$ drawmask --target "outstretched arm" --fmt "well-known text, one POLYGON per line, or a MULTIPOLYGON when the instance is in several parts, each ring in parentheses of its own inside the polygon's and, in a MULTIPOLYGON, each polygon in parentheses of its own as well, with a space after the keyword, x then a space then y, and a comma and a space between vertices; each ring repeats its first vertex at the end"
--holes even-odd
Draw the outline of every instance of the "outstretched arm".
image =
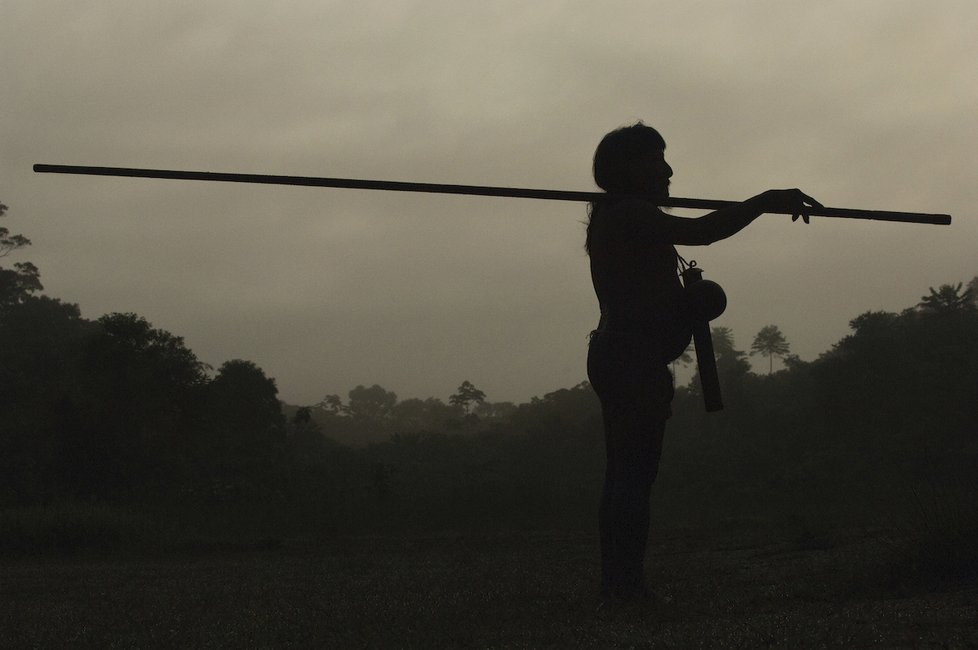
POLYGON ((780 212, 791 213, 793 222, 801 216, 806 224, 809 220, 809 212, 812 208, 823 207, 821 203, 797 189, 783 189, 779 190, 769 190, 744 201, 724 207, 698 218, 683 218, 666 215, 664 226, 672 243, 682 245, 707 245, 734 235, 752 222, 759 216, 767 212, 780 212))

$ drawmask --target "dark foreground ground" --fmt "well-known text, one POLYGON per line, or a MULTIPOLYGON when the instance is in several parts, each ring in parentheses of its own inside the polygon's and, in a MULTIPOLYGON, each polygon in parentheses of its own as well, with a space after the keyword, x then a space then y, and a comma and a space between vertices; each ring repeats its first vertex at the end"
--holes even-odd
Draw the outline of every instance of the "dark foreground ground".
POLYGON ((265 548, 241 544, 144 557, 7 558, 0 561, 0 648, 118 647, 511 648, 865 648, 978 648, 978 591, 973 584, 907 587, 884 561, 889 547, 885 533, 861 531, 835 534, 831 539, 783 536, 776 542, 756 531, 723 533, 663 532, 654 537, 648 574, 662 597, 658 602, 641 605, 602 604, 597 597, 596 544, 594 537, 563 533, 344 538, 321 543, 291 542, 265 548))

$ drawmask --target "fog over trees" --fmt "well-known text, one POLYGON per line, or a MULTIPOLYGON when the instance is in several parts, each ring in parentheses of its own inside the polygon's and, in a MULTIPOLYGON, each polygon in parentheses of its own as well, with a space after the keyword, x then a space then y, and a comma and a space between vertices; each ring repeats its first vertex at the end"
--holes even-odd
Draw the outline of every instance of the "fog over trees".
MULTIPOLYGON (((180 336, 159 329, 135 313, 110 313, 91 321, 81 317, 79 307, 41 294, 40 272, 27 261, 0 268, 0 504, 12 508, 82 499, 127 505, 180 522, 276 531, 278 535, 371 530, 509 527, 592 527, 604 463, 599 402, 586 381, 521 403, 495 402, 467 378, 451 396, 401 400, 380 385, 352 387, 345 396, 328 395, 318 404, 290 405, 279 402, 275 381, 251 360, 231 359, 215 369, 199 361, 180 336)), ((811 362, 790 355, 787 341, 776 325, 765 326, 754 338, 750 353, 769 357, 768 373, 755 375, 729 327, 712 328, 725 411, 705 414, 697 377, 677 388, 655 500, 660 520, 690 524, 749 517, 804 518, 818 512, 865 517, 902 498, 911 486, 972 480, 978 459, 978 314, 975 279, 929 288, 918 303, 899 312, 869 311, 853 317, 849 334, 811 362), (773 373, 773 356, 783 357, 784 368, 773 373)), ((0 256, 25 248, 30 240, 0 230, 0 256)))

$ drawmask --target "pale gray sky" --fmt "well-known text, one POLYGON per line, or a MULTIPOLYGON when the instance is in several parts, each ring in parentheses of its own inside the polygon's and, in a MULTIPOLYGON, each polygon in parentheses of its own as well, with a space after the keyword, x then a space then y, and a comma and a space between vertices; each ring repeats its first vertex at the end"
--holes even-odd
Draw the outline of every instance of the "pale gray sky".
POLYGON ((730 305, 717 324, 731 327, 742 350, 764 324, 777 323, 801 358, 812 360, 848 332, 848 321, 865 310, 899 310, 916 303, 929 287, 978 276, 975 163, 978 146, 978 2, 887 0, 639 2, 516 1, 200 2, 7 0, 0 25, 0 199, 11 207, 4 225, 33 239, 34 246, 6 261, 30 259, 40 267, 47 294, 79 304, 85 317, 130 310, 184 339, 203 361, 216 365, 233 358, 251 359, 277 380, 282 399, 301 404, 377 382, 401 397, 447 397, 467 378, 496 400, 522 400, 583 381, 586 337, 598 316, 582 248, 584 205, 535 201, 32 174, 32 163, 150 167, 592 190, 589 161, 599 138, 612 128, 641 118, 664 133, 676 196, 743 199, 771 187, 799 187, 831 206, 952 213, 952 227, 815 219, 809 227, 768 215, 736 238, 702 249, 680 249, 726 288, 730 305))

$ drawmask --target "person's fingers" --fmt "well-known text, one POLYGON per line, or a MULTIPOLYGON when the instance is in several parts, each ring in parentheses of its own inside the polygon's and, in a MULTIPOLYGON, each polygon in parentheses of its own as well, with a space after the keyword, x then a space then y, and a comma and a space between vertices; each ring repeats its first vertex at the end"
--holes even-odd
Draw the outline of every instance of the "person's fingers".
POLYGON ((812 197, 804 193, 799 191, 798 193, 802 198, 803 203, 815 207, 824 207, 821 203, 812 197))

